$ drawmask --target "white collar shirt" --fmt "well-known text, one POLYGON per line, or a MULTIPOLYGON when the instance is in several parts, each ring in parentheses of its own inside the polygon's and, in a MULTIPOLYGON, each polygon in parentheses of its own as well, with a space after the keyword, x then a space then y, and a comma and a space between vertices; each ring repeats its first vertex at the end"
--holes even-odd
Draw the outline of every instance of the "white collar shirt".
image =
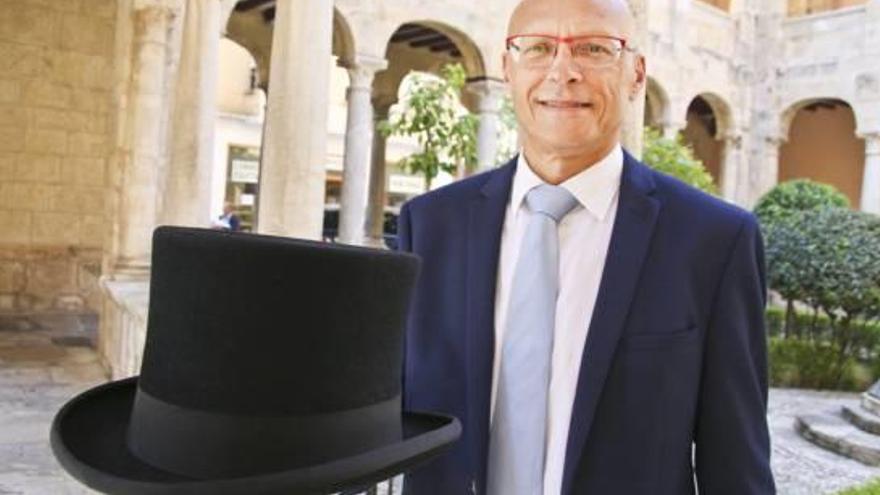
MULTIPOLYGON (((560 184, 575 196, 579 204, 561 220, 558 227, 560 257, 559 276, 560 286, 557 300, 548 402, 544 495, 556 495, 560 493, 571 416, 583 352, 605 262, 616 213, 623 166, 623 152, 618 144, 609 154, 596 163, 560 184)), ((492 415, 494 410, 505 322, 512 281, 523 235, 532 213, 524 203, 525 195, 533 188, 544 183, 529 166, 524 154, 520 153, 506 211, 501 240, 495 302, 495 344, 491 405, 492 415)))

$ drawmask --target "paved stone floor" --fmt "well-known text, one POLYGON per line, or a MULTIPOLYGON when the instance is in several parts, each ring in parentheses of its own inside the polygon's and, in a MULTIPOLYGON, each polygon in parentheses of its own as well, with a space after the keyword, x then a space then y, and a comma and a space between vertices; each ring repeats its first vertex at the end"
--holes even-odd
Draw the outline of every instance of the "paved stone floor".
MULTIPOLYGON (((65 474, 53 459, 48 442, 48 431, 53 416, 62 403, 77 393, 105 380, 106 376, 91 348, 95 333, 95 317, 86 315, 56 316, 14 318, 0 317, 0 495, 21 494, 58 495, 94 493, 79 485, 65 474)), ((794 414, 806 408, 833 407, 843 398, 854 398, 853 394, 780 389, 770 391, 769 420, 773 444, 772 463, 780 495, 803 495, 832 494, 843 488, 861 483, 880 476, 880 468, 870 468, 822 450, 799 437, 792 427, 794 414)), ((382 488, 378 491, 380 495, 388 491, 382 488)), ((399 482, 393 493, 399 493, 399 482)))
POLYGON ((42 315, 30 317, 9 318, 0 317, 0 494, 33 494, 60 495, 94 493, 82 487, 66 475, 56 463, 49 446, 49 426, 55 413, 63 402, 77 393, 107 379, 91 346, 95 335, 96 318, 89 315, 42 315))

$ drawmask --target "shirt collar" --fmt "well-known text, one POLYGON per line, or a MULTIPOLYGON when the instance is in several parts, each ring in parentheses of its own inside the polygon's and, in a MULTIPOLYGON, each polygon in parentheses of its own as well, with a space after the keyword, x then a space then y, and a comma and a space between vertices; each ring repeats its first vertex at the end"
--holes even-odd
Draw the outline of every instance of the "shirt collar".
MULTIPOLYGON (((618 191, 623 167, 623 152, 619 143, 603 158, 560 184, 575 196, 581 206, 585 208, 596 218, 601 221, 605 219, 611 207, 613 201, 618 191)), ((545 183, 530 167, 522 150, 518 156, 516 169, 511 192, 511 204, 516 212, 522 203, 526 194, 533 188, 545 183)))

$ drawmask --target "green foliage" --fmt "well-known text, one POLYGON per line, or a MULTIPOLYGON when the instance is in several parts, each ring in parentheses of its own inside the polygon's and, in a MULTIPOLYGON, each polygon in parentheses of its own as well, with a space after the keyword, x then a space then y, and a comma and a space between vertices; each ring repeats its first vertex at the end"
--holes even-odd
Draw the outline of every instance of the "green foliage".
POLYGON ((453 174, 461 167, 472 171, 477 165, 476 144, 477 117, 463 110, 458 102, 466 79, 465 69, 459 64, 451 64, 443 67, 442 78, 411 76, 409 89, 404 98, 402 111, 392 116, 390 120, 379 124, 378 129, 385 136, 409 136, 415 138, 421 147, 421 151, 403 159, 399 166, 411 173, 425 176, 427 189, 431 182, 441 171, 453 174))
POLYGON ((496 163, 504 163, 511 159, 518 151, 517 131, 518 125, 512 100, 508 94, 504 96, 499 114, 499 121, 500 127, 499 131, 498 148, 496 159, 496 163))
POLYGON ((838 492, 838 495, 880 495, 880 479, 876 479, 864 485, 848 489, 838 492))
POLYGON ((849 208, 848 198, 831 185, 814 182, 807 179, 798 179, 782 183, 774 187, 759 200, 755 208, 754 212, 763 225, 767 226, 795 212, 813 210, 825 208, 849 208))
POLYGON ((839 358, 840 352, 839 346, 831 342, 797 338, 788 338, 770 337, 768 351, 770 383, 774 386, 823 389, 864 390, 872 383, 858 378, 856 362, 852 356, 841 361, 839 358))
MULTIPOLYGON (((868 330, 880 315, 880 218, 870 214, 836 207, 778 213, 765 226, 766 242, 767 277, 770 287, 788 301, 783 327, 779 335, 796 339, 809 337, 810 342, 831 345, 833 350, 817 350, 817 358, 831 352, 837 352, 835 367, 822 369, 838 373, 836 381, 823 381, 821 385, 831 387, 844 386, 847 371, 846 364, 866 349, 872 351, 876 346, 877 332, 868 330), (794 311, 796 300, 813 308, 809 325, 804 325, 794 311)), ((819 382, 807 381, 815 385, 819 382)))
POLYGON ((717 194, 717 189, 710 174, 706 170, 701 161, 694 157, 692 149, 681 141, 680 136, 673 139, 665 138, 656 130, 646 126, 644 133, 644 146, 642 159, 644 163, 661 172, 675 177, 688 184, 711 194, 717 194))
POLYGON ((880 218, 871 214, 840 208, 825 208, 784 214, 773 221, 765 229, 767 247, 766 251, 769 285, 786 299, 801 301, 814 308, 820 308, 833 319, 874 318, 880 316, 880 218))

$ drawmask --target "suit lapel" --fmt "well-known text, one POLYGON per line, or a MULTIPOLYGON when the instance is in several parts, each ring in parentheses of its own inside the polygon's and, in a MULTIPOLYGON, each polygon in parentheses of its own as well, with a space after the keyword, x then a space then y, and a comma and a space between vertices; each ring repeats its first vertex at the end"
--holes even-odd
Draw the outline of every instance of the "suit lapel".
POLYGON ((623 330, 645 257, 649 251, 652 235, 660 208, 660 202, 651 196, 654 186, 650 170, 626 153, 620 187, 618 208, 607 256, 583 355, 572 413, 563 474, 562 494, 571 494, 574 478, 602 390, 620 335, 623 330))
POLYGON ((473 456, 469 465, 474 467, 480 494, 485 483, 489 427, 489 418, 494 351, 494 324, 495 294, 501 235, 516 162, 515 158, 496 171, 488 173, 489 177, 477 195, 470 200, 468 206, 467 257, 467 278, 465 293, 467 326, 466 331, 467 395, 469 419, 465 424, 472 425, 473 431, 471 437, 477 442, 469 450, 473 456))

